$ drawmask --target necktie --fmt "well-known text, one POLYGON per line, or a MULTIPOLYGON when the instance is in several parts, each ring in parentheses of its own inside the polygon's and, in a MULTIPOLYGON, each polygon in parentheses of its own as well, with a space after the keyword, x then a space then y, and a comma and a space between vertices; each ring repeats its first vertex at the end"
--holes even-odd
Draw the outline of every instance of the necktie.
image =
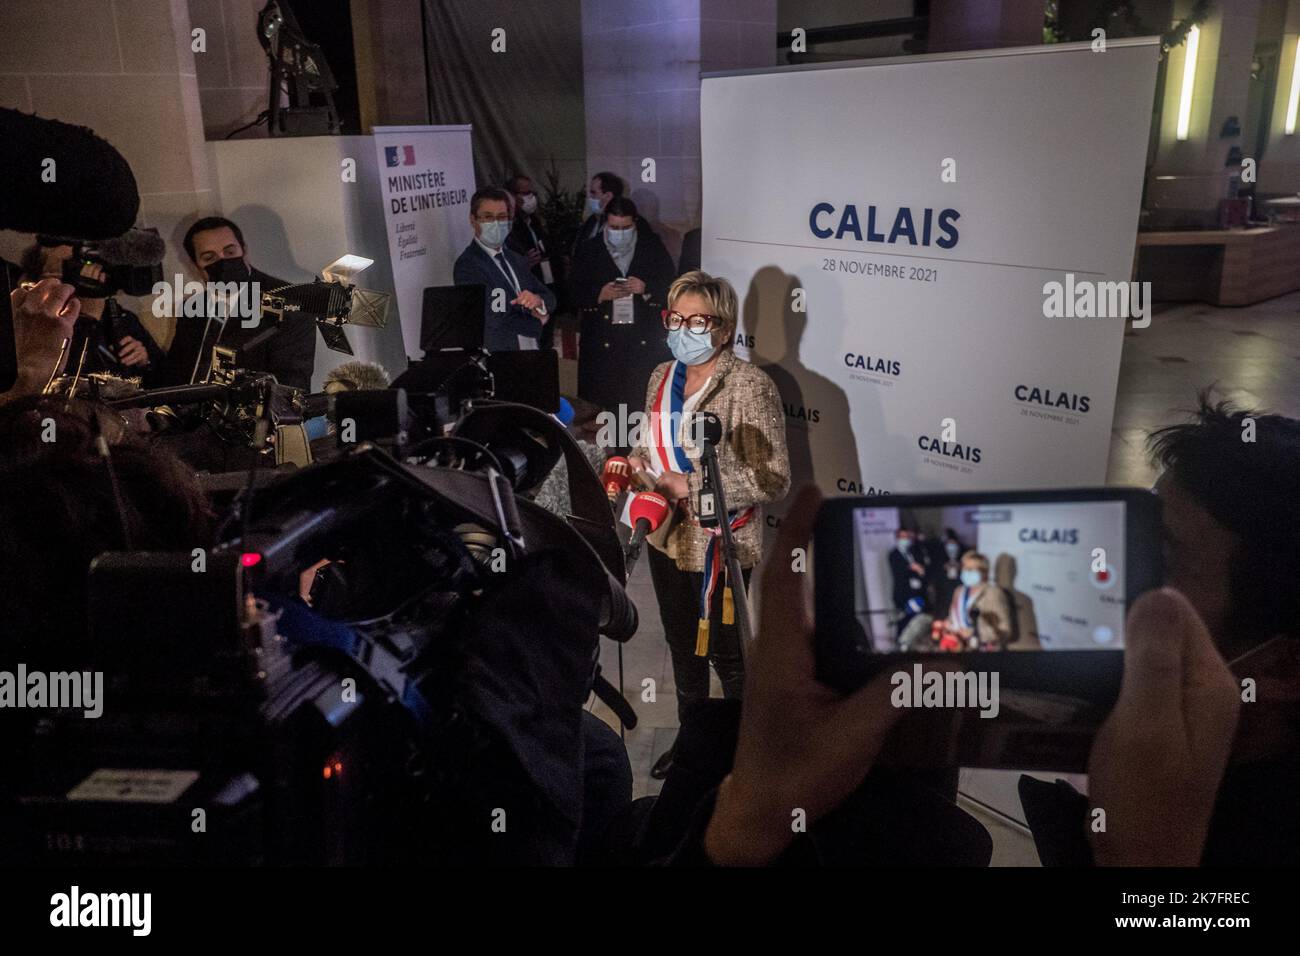
POLYGON ((512 270, 509 269, 502 253, 499 252, 495 254, 494 258, 498 267, 508 280, 513 291, 518 294, 520 290, 512 270))

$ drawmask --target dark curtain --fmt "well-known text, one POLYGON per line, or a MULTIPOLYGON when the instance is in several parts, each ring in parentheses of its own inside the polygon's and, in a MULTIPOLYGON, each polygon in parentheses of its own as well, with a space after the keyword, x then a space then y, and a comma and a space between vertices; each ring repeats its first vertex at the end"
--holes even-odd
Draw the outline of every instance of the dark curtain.
POLYGON ((478 185, 498 184, 517 171, 533 177, 538 193, 542 193, 553 159, 565 190, 582 189, 585 181, 585 143, 581 0, 547 0, 538 3, 515 0, 423 0, 427 41, 429 98, 433 124, 472 124, 475 167, 478 185), (492 52, 494 29, 505 29, 505 52, 492 52))

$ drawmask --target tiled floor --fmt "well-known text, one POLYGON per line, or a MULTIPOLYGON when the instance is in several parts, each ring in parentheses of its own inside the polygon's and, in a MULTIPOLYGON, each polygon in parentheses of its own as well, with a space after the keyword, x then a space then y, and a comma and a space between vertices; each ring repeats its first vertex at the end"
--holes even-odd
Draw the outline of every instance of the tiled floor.
MULTIPOLYGON (((1108 473, 1109 484, 1149 485, 1156 477, 1142 446, 1148 430, 1180 419, 1179 410, 1195 406, 1197 388, 1215 383, 1220 396, 1251 408, 1300 417, 1300 296, 1299 292, 1248 308, 1222 309, 1196 303, 1158 308, 1148 329, 1128 331, 1125 338, 1108 473)), ((671 745, 677 724, 672 674, 647 566, 644 560, 634 571, 628 591, 642 613, 639 632, 624 648, 624 686, 639 719, 638 728, 627 732, 625 739, 634 774, 634 796, 657 793, 660 785, 649 777, 650 764, 671 745), (653 688, 642 683, 653 679, 653 688)), ((994 864, 1024 865, 1037 861, 1032 844, 1020 830, 975 807, 974 811, 995 836, 994 864)), ((618 680, 618 652, 612 642, 604 642, 601 665, 606 676, 618 680)), ((617 719, 598 701, 593 711, 617 728, 617 719)))

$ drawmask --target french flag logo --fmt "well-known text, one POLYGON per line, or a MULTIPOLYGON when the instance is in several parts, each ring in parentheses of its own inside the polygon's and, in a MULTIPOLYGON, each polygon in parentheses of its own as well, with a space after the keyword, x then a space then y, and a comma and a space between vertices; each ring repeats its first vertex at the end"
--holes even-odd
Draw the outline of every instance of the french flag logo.
POLYGON ((416 161, 413 146, 407 145, 399 147, 393 146, 385 147, 386 166, 391 167, 402 165, 414 165, 416 161))

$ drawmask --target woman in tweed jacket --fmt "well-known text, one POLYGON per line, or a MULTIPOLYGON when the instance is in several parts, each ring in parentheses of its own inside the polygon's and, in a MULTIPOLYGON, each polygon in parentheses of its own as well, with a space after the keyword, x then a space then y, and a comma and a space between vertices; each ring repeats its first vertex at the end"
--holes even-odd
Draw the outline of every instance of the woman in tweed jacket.
MULTIPOLYGON (((744 673, 729 581, 721 571, 712 594, 704 596, 705 571, 721 564, 714 544, 717 536, 699 525, 694 512, 701 486, 700 449, 690 440, 693 413, 712 412, 721 420, 723 438, 717 450, 720 480, 732 518, 737 549, 747 589, 751 569, 760 562, 763 533, 762 504, 782 500, 789 488, 789 466, 782 404, 774 382, 764 371, 736 356, 733 349, 738 311, 736 292, 727 281, 697 270, 681 275, 669 289, 664 321, 675 360, 658 366, 648 383, 646 409, 651 424, 642 430, 642 439, 630 460, 634 470, 650 474, 657 490, 678 508, 677 522, 661 549, 651 547, 649 561, 666 639, 671 652, 680 718, 694 701, 709 697, 709 662, 718 673, 726 697, 742 695, 744 673), (675 430, 677 448, 664 440, 675 430)), ((656 778, 665 775, 673 757, 670 749, 651 771, 656 778)))

